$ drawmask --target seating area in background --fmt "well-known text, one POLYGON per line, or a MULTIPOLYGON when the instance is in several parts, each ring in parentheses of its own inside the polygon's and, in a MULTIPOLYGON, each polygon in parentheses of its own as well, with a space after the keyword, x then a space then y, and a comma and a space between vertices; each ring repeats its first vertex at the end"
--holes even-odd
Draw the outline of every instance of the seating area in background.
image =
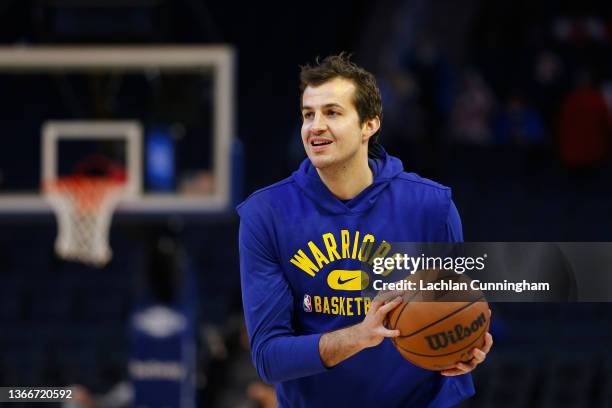
POLYGON ((129 258, 120 253, 128 248, 117 245, 115 261, 102 271, 76 264, 57 260, 52 252, 55 235, 54 225, 3 225, 0 241, 3 283, 0 289, 0 322, 2 328, 0 362, 0 383, 7 385, 30 385, 82 383, 95 390, 105 390, 125 374, 125 364, 127 356, 127 319, 130 308, 133 274, 129 258))
POLYGON ((612 206, 612 163, 584 168, 566 168, 551 153, 543 150, 530 150, 520 146, 472 146, 452 145, 441 154, 438 173, 435 180, 451 187, 455 202, 461 215, 466 241, 609 241, 612 228, 612 214, 609 210, 612 206))
POLYGON ((570 407, 574 408, 609 407, 612 403, 612 356, 610 352, 612 341, 612 303, 551 304, 532 304, 507 303, 494 305, 494 318, 503 322, 496 335, 495 351, 483 366, 473 373, 479 391, 474 398, 462 404, 461 408, 500 407, 570 407))

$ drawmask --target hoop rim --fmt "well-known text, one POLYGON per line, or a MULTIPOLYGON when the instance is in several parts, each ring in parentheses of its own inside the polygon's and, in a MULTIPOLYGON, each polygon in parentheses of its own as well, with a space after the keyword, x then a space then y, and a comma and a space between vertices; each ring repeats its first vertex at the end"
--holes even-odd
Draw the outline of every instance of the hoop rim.
POLYGON ((96 185, 99 187, 104 185, 113 186, 122 186, 127 184, 126 177, 115 175, 93 176, 82 174, 74 174, 58 177, 56 179, 44 181, 43 186, 43 191, 46 193, 52 192, 56 190, 68 187, 69 188, 87 184, 90 185, 96 185))
POLYGON ((64 198, 74 201, 76 211, 82 213, 99 211, 107 201, 111 202, 124 191, 127 185, 127 180, 116 175, 94 176, 79 174, 73 174, 46 181, 43 186, 44 193, 47 197, 64 198))

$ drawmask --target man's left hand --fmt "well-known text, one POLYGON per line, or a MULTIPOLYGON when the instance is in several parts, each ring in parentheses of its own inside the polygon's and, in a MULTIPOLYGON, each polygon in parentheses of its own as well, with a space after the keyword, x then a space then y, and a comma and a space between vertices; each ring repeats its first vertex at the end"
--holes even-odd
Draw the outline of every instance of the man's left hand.
POLYGON ((493 344, 493 339, 490 333, 485 334, 485 343, 482 349, 474 348, 471 353, 472 357, 469 361, 465 362, 461 362, 457 363, 454 367, 441 371, 440 373, 445 376, 451 376, 462 375, 470 372, 473 370, 486 359, 486 355, 490 350, 493 344))

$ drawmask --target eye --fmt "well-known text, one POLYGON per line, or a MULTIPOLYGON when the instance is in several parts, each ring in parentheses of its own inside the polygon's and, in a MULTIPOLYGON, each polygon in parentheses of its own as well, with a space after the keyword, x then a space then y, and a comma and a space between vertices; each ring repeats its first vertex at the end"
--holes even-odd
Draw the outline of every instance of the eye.
POLYGON ((314 113, 312 112, 304 112, 303 114, 303 118, 306 119, 311 119, 314 115, 314 113))
POLYGON ((340 115, 340 113, 336 111, 329 111, 325 114, 330 117, 335 117, 340 115))

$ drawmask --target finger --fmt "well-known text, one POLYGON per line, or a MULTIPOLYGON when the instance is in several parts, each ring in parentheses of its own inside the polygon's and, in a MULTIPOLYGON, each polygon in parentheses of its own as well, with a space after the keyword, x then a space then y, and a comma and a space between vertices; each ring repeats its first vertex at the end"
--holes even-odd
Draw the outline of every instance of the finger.
POLYGON ((473 359, 469 361, 463 361, 459 362, 452 367, 448 369, 441 371, 441 374, 449 376, 454 375, 459 375, 468 373, 474 369, 478 365, 473 359))
POLYGON ((474 359, 471 360, 457 363, 456 368, 463 371, 465 373, 467 373, 473 370, 478 364, 474 359))
POLYGON ((377 311, 377 312, 380 316, 384 316, 390 311, 396 307, 402 302, 402 298, 398 296, 396 298, 380 307, 377 311))
POLYGON ((488 332, 485 336, 485 342, 484 346, 481 349, 485 354, 489 352, 491 350, 493 343, 493 338, 491 334, 489 333, 488 332))
POLYGON ((381 306, 382 304, 383 303, 379 300, 375 299, 373 299, 370 305, 369 313, 376 313, 381 306))
POLYGON ((379 292, 374 299, 381 302, 383 304, 387 303, 388 301, 392 300, 397 297, 402 295, 404 291, 396 290, 391 290, 383 292, 379 292))
POLYGON ((447 369, 440 372, 441 375, 448 376, 454 376, 466 374, 466 372, 462 370, 455 368, 450 368, 452 369, 447 369))
POLYGON ((475 361, 476 364, 479 364, 483 362, 486 358, 486 353, 483 351, 479 349, 475 349, 472 351, 473 359, 471 360, 475 361))
POLYGON ((393 330, 388 329, 384 328, 379 329, 381 330, 377 330, 377 334, 382 336, 385 337, 394 338, 399 336, 400 334, 400 330, 397 329, 393 330))

